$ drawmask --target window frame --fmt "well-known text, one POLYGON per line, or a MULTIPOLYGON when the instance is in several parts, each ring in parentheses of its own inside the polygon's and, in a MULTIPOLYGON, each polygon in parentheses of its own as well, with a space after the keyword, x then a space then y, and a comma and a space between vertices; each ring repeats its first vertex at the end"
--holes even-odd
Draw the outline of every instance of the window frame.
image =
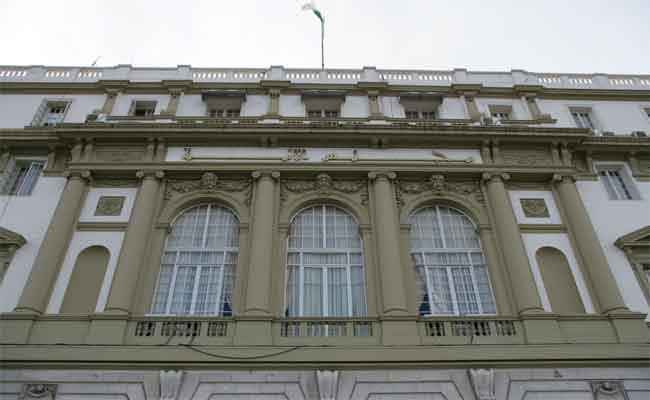
POLYGON ((594 163, 595 174, 598 176, 598 180, 601 182, 609 201, 635 201, 642 200, 640 193, 625 163, 594 163), (614 179, 607 171, 616 172, 625 192, 629 197, 623 196, 612 181, 614 179), (603 171, 607 173, 607 175, 602 175, 603 171))
POLYGON ((158 100, 154 99, 132 99, 131 104, 129 111, 129 116, 139 118, 149 118, 155 116, 158 105, 158 100), (138 103, 147 103, 148 106, 151 107, 151 114, 146 113, 143 115, 137 115, 138 109, 138 103))
POLYGON ((31 123, 32 126, 51 127, 64 122, 68 112, 72 103, 72 99, 64 99, 44 98, 37 109, 31 123), (60 119, 52 123, 48 122, 49 109, 56 105, 63 108, 62 112, 56 114, 60 114, 60 119))
POLYGON ((319 109, 311 109, 307 108, 306 111, 306 118, 327 119, 335 119, 340 118, 340 111, 338 110, 325 108, 319 109), (327 115, 332 113, 337 115, 327 115), (320 115, 311 115, 317 113, 320 115))
POLYGON ((325 211, 327 207, 331 207, 342 212, 350 217, 359 230, 360 226, 354 215, 342 207, 327 203, 311 204, 295 212, 289 223, 289 229, 286 241, 285 290, 284 315, 289 318, 365 318, 368 313, 368 295, 366 285, 364 247, 363 239, 361 233, 357 232, 359 243, 359 248, 343 247, 338 248, 327 247, 327 232, 326 219, 328 215, 325 211), (290 242, 292 237, 291 230, 296 218, 305 212, 317 207, 322 207, 322 238, 324 247, 320 248, 296 247, 290 247, 290 242), (347 308, 347 315, 330 315, 329 308, 329 269, 344 269, 346 278, 347 308), (305 272, 306 268, 320 269, 321 281, 321 315, 305 315, 305 272), (346 254, 346 262, 341 264, 305 264, 304 254, 346 254), (361 279, 360 284, 363 291, 363 302, 360 315, 354 315, 352 271, 354 267, 359 267, 361 271, 361 279), (296 315, 289 315, 290 300, 289 291, 290 267, 296 267, 297 273, 295 287, 298 291, 298 309, 296 315), (299 264, 290 263, 289 255, 293 253, 299 256, 299 264), (359 263, 352 263, 353 254, 359 254, 359 263))
POLYGON ((441 248, 428 247, 418 248, 413 248, 413 237, 409 234, 409 253, 413 263, 415 276, 418 285, 424 285, 424 292, 417 295, 426 294, 429 312, 425 315, 421 311, 423 300, 418 298, 416 302, 418 309, 418 314, 424 317, 453 316, 475 316, 498 315, 498 309, 493 287, 490 276, 488 262, 479 235, 476 233, 477 248, 457 248, 447 247, 442 219, 439 209, 444 208, 455 211, 466 217, 476 231, 476 225, 471 217, 458 208, 444 204, 431 204, 415 209, 411 214, 409 218, 411 229, 413 229, 414 219, 420 212, 432 208, 436 208, 436 218, 440 232, 440 238, 443 244, 441 248), (461 269, 468 267, 472 285, 472 292, 475 296, 478 313, 461 314, 459 310, 459 303, 456 291, 456 286, 453 280, 453 269, 461 269), (444 270, 446 281, 448 286, 452 313, 434 313, 433 290, 430 284, 433 269, 444 270), (468 259, 468 264, 432 265, 426 263, 426 254, 464 254, 468 259), (485 312, 476 274, 476 269, 482 264, 485 271, 486 282, 489 288, 489 293, 494 312, 485 312), (472 254, 480 254, 483 263, 479 265, 473 261, 472 254), (415 254, 419 254, 423 261, 422 265, 418 265, 415 254), (424 282, 420 282, 420 267, 423 271, 424 282))
POLYGON ((4 171, 1 175, 0 186, 0 196, 7 196, 26 197, 32 195, 47 165, 47 159, 43 157, 37 157, 19 156, 17 157, 11 157, 4 171), (24 188, 26 178, 30 173, 35 164, 39 164, 40 166, 36 175, 32 178, 33 182, 29 188, 24 188), (29 163, 29 165, 22 176, 15 176, 15 172, 18 164, 22 164, 24 163, 29 163), (15 191, 13 189, 20 180, 20 183, 15 191))
POLYGON ((497 119, 499 121, 510 121, 515 120, 514 109, 512 105, 506 104, 491 104, 487 106, 491 118, 497 119), (506 118, 503 118, 502 115, 506 115, 506 118))
POLYGON ((170 224, 171 230, 179 219, 191 210, 204 206, 208 206, 205 225, 203 229, 202 238, 203 245, 199 248, 193 247, 168 249, 168 245, 171 231, 167 235, 159 263, 159 268, 149 309, 148 316, 165 317, 187 317, 206 317, 229 318, 235 315, 234 303, 235 294, 234 292, 241 245, 239 238, 239 231, 241 224, 237 214, 233 209, 218 202, 207 202, 193 205, 179 212, 170 224), (213 207, 224 209, 232 215, 236 224, 233 229, 237 236, 237 243, 235 247, 224 246, 220 248, 209 248, 205 246, 207 234, 210 211, 213 207), (199 314, 195 313, 202 269, 206 267, 215 267, 219 268, 219 275, 217 293, 215 293, 216 303, 216 312, 199 314), (195 269, 189 311, 185 313, 177 313, 171 312, 174 298, 175 286, 179 267, 190 267, 195 269), (155 312, 156 302, 159 293, 161 276, 163 272, 163 261, 166 253, 175 253, 174 261, 171 265, 172 269, 167 296, 164 302, 164 312, 155 312), (206 252, 222 254, 222 262, 218 264, 200 264, 196 263, 186 264, 179 263, 179 257, 182 252, 195 252, 202 253, 206 252), (231 284, 230 315, 223 315, 224 301, 224 291, 227 284, 231 284), (227 257, 229 253, 235 256, 232 266, 232 274, 230 283, 225 281, 226 275, 227 257))
POLYGON ((598 131, 600 128, 600 124, 598 123, 598 119, 595 114, 594 108, 590 106, 568 106, 569 115, 577 128, 586 129, 590 129, 593 131, 598 131), (577 116, 573 114, 584 114, 587 116, 590 126, 583 126, 585 125, 579 115, 577 116))

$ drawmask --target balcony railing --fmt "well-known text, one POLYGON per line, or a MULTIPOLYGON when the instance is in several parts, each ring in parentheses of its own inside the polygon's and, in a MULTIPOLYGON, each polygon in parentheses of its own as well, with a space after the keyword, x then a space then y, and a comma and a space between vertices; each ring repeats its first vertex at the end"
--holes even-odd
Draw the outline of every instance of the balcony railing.
POLYGON ((503 319, 480 317, 435 317, 435 318, 423 318, 420 323, 420 333, 424 344, 485 344, 510 343, 515 344, 524 342, 523 329, 521 325, 521 321, 514 319, 503 319))
POLYGON ((180 65, 174 68, 137 68, 130 65, 118 65, 113 67, 58 67, 36 66, 0 66, 0 82, 96 82, 102 80, 126 80, 134 82, 159 82, 163 80, 181 80, 202 83, 253 83, 265 80, 290 81, 295 83, 338 84, 355 84, 359 82, 369 82, 431 86, 448 86, 454 84, 481 84, 488 87, 511 87, 515 85, 539 85, 550 88, 650 90, 650 75, 567 74, 559 73, 539 73, 516 70, 505 72, 487 72, 458 69, 442 71, 408 70, 386 70, 367 67, 360 69, 286 69, 281 66, 272 66, 268 69, 250 68, 194 68, 188 65, 180 65))
POLYGON ((206 317, 202 318, 168 317, 152 317, 128 321, 126 340, 127 344, 163 344, 174 341, 190 342, 198 344, 228 344, 233 334, 234 323, 231 319, 206 317))

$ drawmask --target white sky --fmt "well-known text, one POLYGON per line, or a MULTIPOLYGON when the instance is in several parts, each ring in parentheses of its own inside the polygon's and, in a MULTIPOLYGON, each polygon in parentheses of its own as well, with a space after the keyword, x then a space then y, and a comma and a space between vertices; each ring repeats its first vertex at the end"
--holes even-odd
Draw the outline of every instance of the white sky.
MULTIPOLYGON (((482 0, 321 0, 317 3, 326 20, 326 67, 351 68, 372 65, 382 68, 505 70, 519 68, 531 71, 556 72, 648 73, 650 69, 650 0, 482 0)), ((99 65, 132 64, 136 66, 173 66, 186 63, 198 67, 267 67, 275 64, 295 68, 320 66, 320 28, 318 18, 300 9, 305 0, 26 0, 0 0, 0 65, 89 65, 100 55, 99 65)))

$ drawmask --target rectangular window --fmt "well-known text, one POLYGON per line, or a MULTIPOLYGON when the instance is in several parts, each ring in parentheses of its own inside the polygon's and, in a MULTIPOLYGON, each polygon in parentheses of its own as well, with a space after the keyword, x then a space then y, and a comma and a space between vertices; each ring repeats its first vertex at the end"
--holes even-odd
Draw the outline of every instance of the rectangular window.
POLYGON ((1 186, 0 194, 18 196, 30 196, 43 169, 45 164, 45 160, 14 160, 12 159, 6 169, 0 182, 1 186))
POLYGON ((604 185, 610 199, 611 200, 634 200, 638 199, 638 196, 631 180, 625 171, 621 166, 609 166, 607 167, 601 167, 597 168, 598 173, 604 185))
POLYGON ((44 100, 39 107, 32 121, 32 125, 37 126, 52 126, 64 122, 65 116, 69 107, 71 102, 68 100, 44 100))
POLYGON ((644 112, 648 119, 650 120, 650 108, 644 108, 644 112))
POLYGON ((512 115, 513 115, 512 107, 509 105, 489 105, 489 109, 491 117, 499 121, 511 120, 513 119, 512 115))
POLYGON ((592 129, 596 128, 592 114, 591 109, 587 109, 581 108, 582 109, 571 108, 570 111, 575 123, 578 128, 592 129))
POLYGON ((435 112, 433 111, 410 110, 409 110, 405 110, 405 117, 408 119, 416 119, 431 120, 435 119, 435 112))
POLYGON ((129 115, 139 117, 149 117, 154 115, 155 113, 157 102, 155 101, 149 101, 135 100, 132 102, 131 109, 129 115))
POLYGON ((307 110, 307 116, 310 118, 338 118, 339 114, 339 111, 337 110, 317 109, 319 110, 307 110))
POLYGON ((235 118, 240 116, 240 109, 212 109, 208 112, 209 117, 216 118, 235 118))

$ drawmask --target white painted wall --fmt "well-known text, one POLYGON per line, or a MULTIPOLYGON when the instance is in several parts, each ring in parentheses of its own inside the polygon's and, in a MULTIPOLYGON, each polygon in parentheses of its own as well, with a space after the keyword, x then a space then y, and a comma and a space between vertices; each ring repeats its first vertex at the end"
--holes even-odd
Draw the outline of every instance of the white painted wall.
POLYGON ((562 222, 560 214, 556 205, 555 200, 551 191, 531 191, 518 190, 514 191, 509 191, 509 193, 515 215, 519 224, 561 224, 562 222), (535 198, 540 198, 544 199, 549 213, 549 218, 534 218, 526 217, 523 211, 521 204, 520 199, 532 199, 535 198))
POLYGON ((241 115, 244 116, 259 116, 267 114, 270 108, 270 99, 268 95, 246 95, 246 101, 242 104, 241 115))
POLYGON ((206 103, 202 100, 202 96, 199 94, 183 94, 179 102, 177 110, 177 116, 184 116, 203 117, 207 115, 206 103))
POLYGON ((440 118, 457 119, 462 119, 469 118, 464 102, 458 97, 445 97, 441 105, 440 104, 439 114, 440 118))
POLYGON ((650 101, 646 102, 620 101, 579 101, 559 100, 539 99, 538 103, 542 113, 546 113, 550 114, 552 118, 556 119, 557 123, 550 126, 565 127, 576 127, 575 123, 569 111, 569 107, 587 107, 592 109, 592 113, 597 127, 602 131, 612 131, 616 134, 628 135, 633 131, 640 130, 646 131, 650 136, 650 120, 642 109, 650 107, 650 101))
POLYGON ((81 212, 79 220, 81 222, 128 222, 133 205, 137 192, 137 188, 91 188, 88 193, 81 212), (98 216, 94 215, 96 210, 98 201, 103 196, 121 196, 125 197, 124 203, 120 216, 98 216))
POLYGON ((45 177, 41 176, 37 182, 31 196, 0 196, 0 226, 20 234, 26 239, 26 244, 17 250, 3 280, 0 284, 0 312, 9 312, 15 308, 32 268, 34 261, 46 232, 66 182, 66 178, 58 177, 45 177))
POLYGON ((70 107, 65 117, 64 122, 73 123, 81 123, 85 121, 87 115, 94 110, 102 107, 105 99, 105 95, 63 95, 21 94, 0 94, 0 128, 21 128, 30 125, 39 107, 44 99, 59 100, 72 100, 70 107))
POLYGON ((91 246, 99 245, 107 248, 110 254, 109 262, 105 276, 99 295, 95 311, 100 313, 104 310, 109 293, 122 243, 124 232, 98 232, 76 231, 72 238, 53 291, 47 309, 47 313, 54 314, 58 313, 61 307, 67 287, 73 271, 78 255, 85 249, 91 246))
POLYGON ((145 101, 157 101, 155 114, 158 114, 167 107, 170 95, 166 94, 122 94, 118 96, 111 115, 118 116, 128 116, 132 101, 142 100, 145 101))
POLYGON ((279 111, 280 115, 284 116, 293 117, 304 117, 306 114, 304 103, 303 104, 300 95, 281 95, 279 102, 279 111))
POLYGON ((395 96, 380 96, 379 98, 380 110, 384 116, 392 118, 404 118, 404 111, 402 106, 399 102, 399 97, 395 96))
POLYGON ((341 106, 341 117, 356 117, 367 118, 369 115, 369 101, 367 96, 346 96, 345 101, 341 106))
POLYGON ((579 293, 583 304, 587 313, 594 313, 595 309, 587 288, 584 278, 578 264, 569 239, 567 233, 541 233, 539 234, 522 234, 525 246, 537 288, 545 311, 551 312, 553 311, 546 291, 539 266, 535 255, 538 250, 543 247, 553 247, 561 251, 567 259, 579 293))
MULTIPOLYGON (((647 303, 631 266, 624 253, 613 244, 620 237, 650 224, 650 182, 635 181, 636 188, 641 196, 641 200, 610 200, 605 190, 603 183, 599 181, 581 181, 575 182, 596 231, 598 237, 626 304, 632 311, 650 313, 650 307, 647 303)), ((625 163, 625 168, 630 171, 625 163)))

